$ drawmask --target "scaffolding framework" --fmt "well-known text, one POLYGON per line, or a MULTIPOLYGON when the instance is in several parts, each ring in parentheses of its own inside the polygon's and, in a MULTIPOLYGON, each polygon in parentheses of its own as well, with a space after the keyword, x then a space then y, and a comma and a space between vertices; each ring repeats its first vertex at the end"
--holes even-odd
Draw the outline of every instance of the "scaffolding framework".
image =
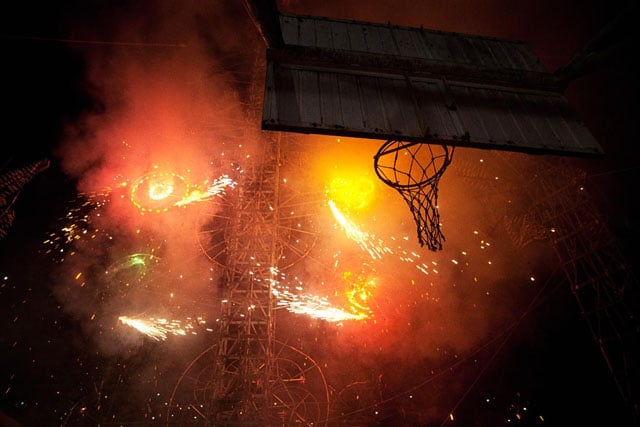
POLYGON ((282 251, 277 234, 278 208, 277 178, 278 174, 277 147, 273 147, 264 160, 244 171, 244 178, 235 202, 231 223, 227 234, 226 265, 224 273, 225 296, 222 301, 222 313, 219 323, 220 335, 214 377, 214 389, 211 419, 223 424, 268 425, 268 414, 270 406, 270 386, 273 374, 273 347, 275 320, 273 313, 276 304, 271 290, 275 267, 282 251))
POLYGON ((558 159, 554 162, 539 162, 548 168, 541 170, 531 188, 535 190, 533 211, 547 231, 549 239, 560 262, 566 279, 610 374, 625 404, 629 408, 631 419, 636 423, 640 421, 639 403, 640 345, 638 338, 639 323, 634 314, 638 309, 638 297, 637 282, 618 241, 595 205, 592 196, 586 189, 586 173, 570 166, 564 159, 558 159))

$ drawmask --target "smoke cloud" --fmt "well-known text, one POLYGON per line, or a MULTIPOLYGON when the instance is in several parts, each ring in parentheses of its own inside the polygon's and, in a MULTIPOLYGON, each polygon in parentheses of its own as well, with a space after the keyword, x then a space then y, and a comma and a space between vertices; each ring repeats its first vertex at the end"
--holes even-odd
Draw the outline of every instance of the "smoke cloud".
POLYGON ((204 315, 214 323, 219 309, 218 281, 220 272, 214 270, 202 251, 208 242, 198 240, 198 226, 217 210, 215 202, 198 203, 156 212, 131 202, 136 198, 135 189, 146 185, 145 177, 167 176, 185 192, 195 188, 203 191, 220 176, 228 175, 234 180, 248 159, 256 152, 261 136, 257 128, 245 126, 248 102, 243 87, 233 83, 255 72, 253 50, 260 46, 241 6, 231 3, 169 2, 127 2, 117 6, 93 1, 69 12, 67 30, 72 47, 85 63, 84 89, 92 99, 81 119, 67 124, 66 138, 56 151, 64 172, 77 184, 79 200, 70 202, 66 235, 68 246, 60 264, 54 292, 66 310, 81 323, 86 335, 103 355, 127 355, 143 344, 141 337, 117 321, 123 315, 145 318, 192 319, 204 315))
MULTIPOLYGON (((197 236, 202 217, 216 213, 216 203, 196 204, 163 212, 143 212, 131 202, 131 187, 152 174, 174 173, 198 185, 249 166, 268 137, 251 118, 253 98, 260 97, 263 47, 242 7, 230 2, 147 2, 128 2, 125 9, 95 9, 90 20, 72 19, 79 49, 86 61, 87 88, 95 101, 82 120, 69 124, 66 139, 57 152, 65 172, 77 182, 78 192, 91 197, 89 237, 81 236, 61 264, 55 293, 67 311, 78 320, 100 355, 127 356, 148 351, 141 336, 118 322, 119 315, 192 319, 202 315, 214 324, 219 308, 221 272, 205 256, 197 236), (142 255, 143 266, 132 261, 133 254, 142 255), (107 198, 104 205, 98 202, 98 196, 107 198)), ((338 392, 359 381, 378 391, 371 398, 391 398, 416 389, 429 396, 430 381, 468 358, 482 359, 479 351, 515 321, 537 290, 535 280, 545 256, 532 241, 522 243, 518 229, 504 227, 507 218, 515 225, 526 219, 527 199, 518 185, 533 173, 525 158, 515 156, 509 166, 496 154, 459 150, 439 185, 439 204, 446 242, 443 252, 429 252, 417 245, 415 220, 398 192, 376 179, 372 159, 381 142, 296 135, 282 137, 284 206, 303 222, 286 222, 286 238, 298 238, 297 227, 302 227, 309 252, 293 252, 284 273, 291 286, 299 285, 303 293, 326 297, 336 306, 348 307, 350 291, 370 279, 367 299, 358 301, 370 311, 369 319, 338 324, 278 311, 277 335, 282 341, 293 342, 322 362, 329 381, 338 392), (328 189, 334 179, 354 179, 354 173, 374 189, 365 209, 344 208, 345 215, 375 245, 388 249, 379 257, 373 257, 347 236, 327 205, 328 189)), ((451 392, 433 398, 434 405, 449 405, 469 379, 456 377, 449 382, 451 392)), ((343 9, 341 15, 365 20, 386 15, 375 9, 343 9)), ((282 6, 298 12, 313 11, 300 2, 282 2, 282 6)), ((176 362, 155 360, 155 370, 176 362)), ((294 248, 298 244, 287 239, 284 246, 294 248)))

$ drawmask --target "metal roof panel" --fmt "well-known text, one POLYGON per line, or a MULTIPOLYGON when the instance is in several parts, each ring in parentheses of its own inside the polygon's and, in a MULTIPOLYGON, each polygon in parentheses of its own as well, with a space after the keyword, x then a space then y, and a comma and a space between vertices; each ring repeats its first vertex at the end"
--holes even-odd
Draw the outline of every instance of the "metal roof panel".
POLYGON ((520 41, 501 40, 496 38, 387 24, 331 19, 322 17, 302 16, 282 14, 280 20, 284 40, 286 45, 342 50, 372 54, 388 55, 399 57, 424 59, 495 68, 503 68, 532 71, 545 71, 542 65, 528 47, 520 41))
POLYGON ((565 97, 559 93, 483 84, 364 71, 343 70, 319 67, 308 67, 269 62, 268 66, 262 127, 267 130, 274 130, 425 142, 478 148, 565 155, 598 156, 603 153, 599 144, 572 112, 565 97))
POLYGON ((597 156, 604 154, 600 145, 573 114, 554 77, 545 71, 531 50, 523 43, 495 38, 392 25, 293 15, 280 15, 284 44, 282 48, 268 50, 262 129, 434 143, 478 148, 566 155, 597 156))

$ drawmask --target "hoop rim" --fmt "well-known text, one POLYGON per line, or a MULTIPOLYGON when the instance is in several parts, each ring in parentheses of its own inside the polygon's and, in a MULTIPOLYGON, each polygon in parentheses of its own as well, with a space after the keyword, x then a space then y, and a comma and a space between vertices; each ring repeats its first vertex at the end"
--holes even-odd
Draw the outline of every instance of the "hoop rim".
POLYGON ((455 147, 450 147, 444 144, 430 144, 422 142, 405 142, 397 140, 388 140, 383 144, 382 144, 374 156, 374 168, 377 176, 388 185, 396 189, 406 189, 408 190, 423 187, 427 185, 437 185, 438 181, 446 169, 451 163, 455 147), (422 181, 409 184, 402 184, 391 180, 381 171, 381 167, 379 165, 379 159, 384 155, 419 144, 440 146, 444 151, 444 160, 441 166, 433 175, 422 181), (394 143, 405 144, 390 150, 386 150, 394 143))

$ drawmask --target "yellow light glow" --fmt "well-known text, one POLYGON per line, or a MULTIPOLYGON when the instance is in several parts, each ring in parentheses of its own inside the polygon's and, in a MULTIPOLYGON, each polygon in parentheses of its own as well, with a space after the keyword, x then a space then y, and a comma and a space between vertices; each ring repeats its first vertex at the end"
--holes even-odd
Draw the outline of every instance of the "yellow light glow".
POLYGON ((331 179, 327 187, 327 196, 343 209, 352 212, 360 212, 365 210, 370 206, 374 199, 375 193, 375 183, 369 176, 356 173, 348 173, 331 179))
POLYGON ((150 181, 148 185, 148 192, 150 200, 161 200, 166 198, 173 193, 174 189, 173 178, 170 176, 163 176, 154 181, 150 181))

